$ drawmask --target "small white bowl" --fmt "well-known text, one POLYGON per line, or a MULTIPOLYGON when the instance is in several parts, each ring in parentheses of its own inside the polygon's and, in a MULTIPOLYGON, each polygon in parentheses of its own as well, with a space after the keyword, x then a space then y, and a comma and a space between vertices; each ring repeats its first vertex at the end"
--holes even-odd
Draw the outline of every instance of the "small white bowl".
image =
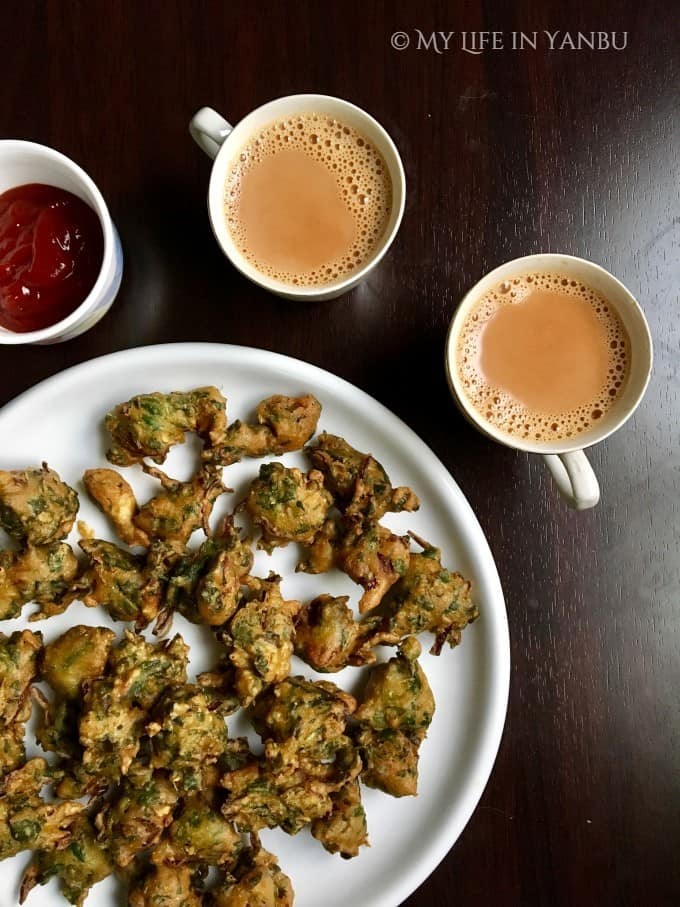
POLYGON ((63 154, 47 146, 20 140, 0 140, 0 193, 14 187, 31 183, 43 183, 67 190, 85 201, 98 215, 103 232, 104 244, 103 260, 98 278, 89 294, 77 308, 62 320, 42 329, 26 332, 14 332, 0 327, 0 344, 52 344, 72 339, 92 327, 105 315, 116 297, 122 277, 123 257, 119 236, 100 191, 85 171, 63 154))

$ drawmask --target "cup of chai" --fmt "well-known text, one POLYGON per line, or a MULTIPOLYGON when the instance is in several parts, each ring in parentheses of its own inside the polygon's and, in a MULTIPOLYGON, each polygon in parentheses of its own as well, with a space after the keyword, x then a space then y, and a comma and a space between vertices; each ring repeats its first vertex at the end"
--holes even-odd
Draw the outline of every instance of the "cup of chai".
POLYGON ((644 313, 630 291, 610 273, 593 262, 563 254, 538 254, 515 259, 491 271, 466 294, 452 319, 446 343, 446 369, 452 395, 467 419, 489 438, 514 449, 542 455, 564 500, 578 510, 593 507, 600 499, 599 484, 583 450, 605 439, 624 424, 639 405, 650 379, 653 357, 651 335, 644 313))
POLYGON ((254 283, 284 298, 315 300, 335 299, 362 281, 384 256, 398 231, 405 205, 405 178, 401 159, 391 138, 379 123, 359 107, 338 98, 315 94, 287 96, 262 105, 233 127, 209 106, 197 111, 190 123, 190 131, 197 144, 214 160, 208 191, 209 216, 216 240, 231 263, 254 283))

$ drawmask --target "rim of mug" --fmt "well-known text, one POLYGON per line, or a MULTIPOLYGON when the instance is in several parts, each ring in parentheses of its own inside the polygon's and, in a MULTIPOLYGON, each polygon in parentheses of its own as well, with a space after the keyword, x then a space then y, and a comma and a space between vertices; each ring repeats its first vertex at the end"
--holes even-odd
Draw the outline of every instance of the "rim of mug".
MULTIPOLYGON (((312 299, 329 294, 339 295, 344 289, 349 289, 361 281, 381 260, 389 249, 400 227, 405 207, 406 179, 402 161, 396 145, 387 131, 372 115, 357 105, 336 96, 314 93, 301 93, 278 97, 258 106, 236 123, 226 137, 213 161, 208 190, 208 212, 213 233, 222 251, 236 269, 253 283, 275 293, 286 295, 290 298, 312 299), (377 251, 373 253, 362 268, 335 282, 316 286, 300 286, 270 278, 252 265, 236 250, 233 242, 225 243, 223 237, 229 236, 224 217, 223 194, 226 172, 236 150, 241 144, 232 141, 235 136, 239 138, 248 132, 248 125, 269 108, 274 108, 284 102, 298 102, 308 105, 316 100, 334 103, 357 114, 375 128, 392 157, 392 162, 398 178, 400 199, 397 213, 389 232, 384 234, 377 251)), ((380 153, 385 157, 383 148, 379 148, 380 153)))
POLYGON ((66 155, 47 145, 18 139, 0 139, 0 157, 5 152, 36 152, 41 155, 59 163, 72 172, 87 189, 91 195, 94 205, 88 199, 88 203, 93 207, 102 227, 104 246, 101 266, 96 280, 91 290, 78 307, 61 320, 41 329, 25 332, 14 332, 7 329, 0 329, 0 344, 11 345, 33 343, 50 339, 69 330, 83 320, 98 303, 112 266, 115 250, 113 226, 108 208, 98 187, 86 171, 66 155))
MULTIPOLYGON (((630 290, 608 270, 593 261, 564 253, 536 253, 508 260, 487 273, 466 292, 451 319, 445 342, 445 362, 447 379, 450 391, 458 407, 467 420, 484 435, 507 447, 529 453, 546 454, 564 454, 587 449, 604 440, 622 427, 635 412, 644 396, 650 380, 653 366, 653 348, 651 332, 644 311, 630 290), (498 279, 497 275, 511 267, 532 266, 539 258, 543 267, 549 267, 548 262, 552 261, 554 270, 559 270, 559 262, 564 260, 592 269, 617 286, 639 322, 648 358, 646 373, 633 398, 619 417, 603 425, 602 430, 591 429, 586 436, 567 441, 547 441, 540 443, 512 437, 492 425, 479 414, 466 399, 460 386, 455 361, 455 347, 462 322, 468 311, 480 295, 480 287, 484 284, 484 291, 498 279)), ((616 309, 618 315, 620 307, 608 300, 616 309)))

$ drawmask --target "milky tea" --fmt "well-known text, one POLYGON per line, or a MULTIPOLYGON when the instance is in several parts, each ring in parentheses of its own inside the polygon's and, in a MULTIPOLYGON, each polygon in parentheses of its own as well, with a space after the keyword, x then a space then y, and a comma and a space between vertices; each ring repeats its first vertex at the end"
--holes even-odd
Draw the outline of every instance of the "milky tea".
POLYGON ((486 292, 470 310, 459 334, 456 355, 458 375, 469 404, 491 425, 515 438, 544 442, 572 439, 600 421, 622 395, 630 369, 630 340, 618 314, 602 295, 580 282, 555 273, 533 272, 506 281, 486 292))
POLYGON ((225 186, 225 212, 229 232, 239 252, 258 270, 269 278, 298 286, 320 287, 344 279, 363 267, 371 258, 385 231, 392 207, 392 185, 386 164, 378 149, 353 127, 320 113, 305 112, 269 124, 254 134, 231 167, 225 186))

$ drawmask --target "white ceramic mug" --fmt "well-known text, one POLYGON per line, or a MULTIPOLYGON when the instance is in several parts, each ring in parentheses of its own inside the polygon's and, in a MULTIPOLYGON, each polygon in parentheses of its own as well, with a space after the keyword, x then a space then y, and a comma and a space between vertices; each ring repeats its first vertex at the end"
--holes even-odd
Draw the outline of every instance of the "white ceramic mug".
POLYGON ((597 504, 600 494, 598 481, 583 450, 603 440, 622 426, 635 410, 644 395, 651 373, 653 353, 651 335, 643 311, 629 290, 611 274, 593 262, 562 254, 538 254, 515 259, 500 266, 488 274, 465 295, 452 320, 446 343, 446 365, 449 384, 455 400, 466 417, 483 433, 502 444, 518 450, 542 454, 562 496, 575 509, 586 509, 597 504), (480 412, 472 407, 463 390, 456 365, 456 353, 460 331, 469 312, 487 291, 503 282, 531 271, 544 271, 560 274, 583 283, 602 294, 617 311, 629 336, 631 348, 630 371, 622 394, 601 420, 579 435, 578 439, 540 442, 511 436, 489 423, 480 412))
POLYGON ((0 327, 0 344, 52 344, 72 339, 90 328, 104 316, 116 297, 122 277, 123 256, 119 237, 100 191, 86 172, 66 156, 47 146, 20 140, 0 140, 0 193, 14 187, 32 183, 43 183, 69 191, 87 203, 98 215, 103 233, 104 244, 102 264, 96 281, 90 293, 76 309, 59 322, 41 329, 27 332, 13 332, 0 327))
POLYGON ((336 298, 361 282, 383 257, 396 235, 403 215, 405 200, 405 177, 402 162, 393 141, 381 125, 365 111, 348 102, 334 97, 316 94, 302 94, 284 97, 267 103, 253 111, 233 127, 212 108, 204 107, 195 114, 189 125, 191 134, 203 151, 214 159, 208 191, 208 210, 213 232, 224 253, 234 266, 253 282, 282 297, 292 299, 325 300, 336 298), (336 118, 360 131, 381 153, 386 163, 392 184, 392 210, 383 235, 370 257, 359 271, 332 283, 319 287, 301 287, 273 279, 262 273, 244 258, 236 246, 227 227, 224 200, 224 194, 227 177, 236 157, 257 131, 278 119, 289 117, 302 112, 314 112, 336 118))

